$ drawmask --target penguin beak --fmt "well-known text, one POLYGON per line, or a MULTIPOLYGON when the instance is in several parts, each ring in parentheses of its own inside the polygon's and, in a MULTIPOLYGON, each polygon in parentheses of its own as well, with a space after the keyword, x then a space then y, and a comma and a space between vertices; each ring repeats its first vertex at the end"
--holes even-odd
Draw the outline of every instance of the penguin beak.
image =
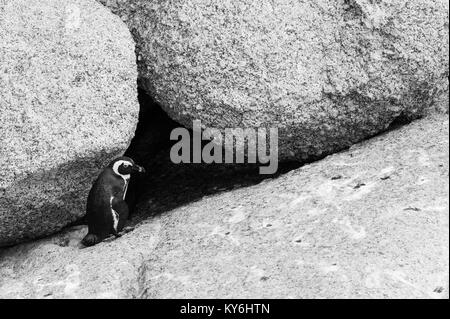
POLYGON ((146 172, 144 168, 138 165, 134 165, 133 167, 133 171, 139 173, 143 174, 144 173, 146 172))

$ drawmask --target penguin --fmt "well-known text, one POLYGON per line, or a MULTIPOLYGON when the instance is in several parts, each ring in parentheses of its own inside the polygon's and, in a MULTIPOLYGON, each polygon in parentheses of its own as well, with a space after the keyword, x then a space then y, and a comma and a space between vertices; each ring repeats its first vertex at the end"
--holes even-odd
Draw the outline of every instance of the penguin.
POLYGON ((86 214, 88 226, 88 233, 82 241, 83 245, 88 247, 98 244, 111 235, 116 237, 120 237, 120 233, 124 227, 129 215, 130 209, 126 201, 127 191, 132 175, 145 173, 145 169, 138 165, 136 165, 132 159, 128 157, 119 157, 111 162, 101 173, 93 185, 88 196, 86 208, 86 214))

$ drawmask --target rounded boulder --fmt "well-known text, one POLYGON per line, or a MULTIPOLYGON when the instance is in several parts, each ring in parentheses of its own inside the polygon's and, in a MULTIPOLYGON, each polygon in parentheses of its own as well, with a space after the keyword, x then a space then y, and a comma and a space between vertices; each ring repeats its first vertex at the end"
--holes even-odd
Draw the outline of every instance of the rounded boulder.
POLYGON ((125 24, 102 5, 92 0, 2 0, 0 4, 0 166, 2 170, 0 177, 0 246, 9 245, 53 233, 81 218, 85 212, 85 201, 92 183, 101 168, 110 160, 125 150, 134 134, 138 118, 139 109, 136 84, 137 72, 133 39, 125 24))

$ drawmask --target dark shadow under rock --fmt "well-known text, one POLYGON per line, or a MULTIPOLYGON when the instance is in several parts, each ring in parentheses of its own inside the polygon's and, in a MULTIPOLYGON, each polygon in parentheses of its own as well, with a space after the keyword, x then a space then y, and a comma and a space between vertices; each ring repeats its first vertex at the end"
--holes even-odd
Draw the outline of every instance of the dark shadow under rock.
MULTIPOLYGON (((177 141, 170 141, 170 134, 174 128, 183 127, 170 118, 153 99, 140 89, 139 94, 139 99, 141 106, 139 121, 135 137, 125 155, 131 157, 139 164, 144 166, 147 171, 146 175, 136 180, 130 185, 128 199, 130 206, 138 206, 137 210, 133 220, 133 224, 155 215, 163 213, 185 204, 199 200, 206 196, 239 188, 251 186, 259 183, 264 180, 277 177, 301 166, 325 158, 328 154, 324 154, 319 158, 312 158, 304 162, 288 162, 280 163, 276 175, 259 175, 260 164, 174 164, 170 158, 170 149, 177 141)), ((412 118, 407 118, 401 114, 385 132, 375 135, 381 135, 398 128, 410 122, 412 118)), ((206 145, 209 141, 204 141, 202 146, 206 145)))
MULTIPOLYGON (((260 164, 174 164, 170 158, 170 152, 172 145, 177 141, 170 141, 170 134, 173 129, 182 126, 171 119, 160 107, 157 103, 142 90, 139 90, 139 99, 141 106, 140 118, 135 137, 125 155, 131 157, 138 163, 146 168, 147 174, 130 185, 130 194, 137 195, 137 204, 138 208, 133 223, 139 222, 148 217, 168 211, 188 203, 196 201, 205 196, 257 184, 268 178, 273 178, 301 166, 299 162, 280 163, 277 174, 271 175, 259 175, 260 164)), ((129 199, 132 203, 135 199, 129 199)), ((209 143, 204 141, 203 145, 209 143)))

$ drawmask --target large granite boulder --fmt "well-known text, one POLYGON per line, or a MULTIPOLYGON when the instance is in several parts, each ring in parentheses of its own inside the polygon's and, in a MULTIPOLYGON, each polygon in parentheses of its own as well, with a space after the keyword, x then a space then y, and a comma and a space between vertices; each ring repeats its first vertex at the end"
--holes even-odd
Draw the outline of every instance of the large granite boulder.
POLYGON ((7 245, 52 233, 83 216, 86 197, 92 182, 101 167, 113 157, 125 150, 134 134, 139 112, 136 87, 137 70, 135 61, 134 44, 129 31, 120 19, 94 0, 2 0, 0 6, 0 166, 0 246, 7 245))
POLYGON ((141 84, 164 108, 172 118, 190 127, 193 119, 201 119, 203 125, 222 129, 230 127, 278 127, 280 131, 280 160, 303 160, 339 150, 386 129, 396 118, 413 119, 418 117, 443 94, 437 88, 448 91, 448 85, 445 81, 448 74, 448 4, 446 0, 423 0, 377 1, 359 0, 307 1, 285 0, 273 2, 254 0, 181 0, 177 1, 147 0, 98 0, 109 7, 127 23, 135 38, 138 47, 141 84))
MULTIPOLYGON (((314 298, 448 298, 449 244, 448 223, 449 195, 448 174, 449 156, 448 117, 442 115, 422 120, 355 146, 349 150, 256 185, 200 198, 189 197, 205 184, 198 173, 198 185, 185 192, 190 201, 178 202, 174 209, 137 225, 135 230, 114 241, 83 249, 78 245, 88 229, 81 227, 67 230, 49 238, 0 250, 0 298, 314 298)), ((154 212, 156 192, 168 193, 166 186, 180 183, 180 172, 166 171, 159 176, 152 176, 152 180, 164 177, 167 182, 151 192, 139 206, 146 215, 154 212)), ((166 203, 171 207, 181 194, 177 193, 166 203)), ((187 165, 184 176, 190 176, 191 165, 187 165)), ((209 165, 203 175, 208 175, 209 165)))

